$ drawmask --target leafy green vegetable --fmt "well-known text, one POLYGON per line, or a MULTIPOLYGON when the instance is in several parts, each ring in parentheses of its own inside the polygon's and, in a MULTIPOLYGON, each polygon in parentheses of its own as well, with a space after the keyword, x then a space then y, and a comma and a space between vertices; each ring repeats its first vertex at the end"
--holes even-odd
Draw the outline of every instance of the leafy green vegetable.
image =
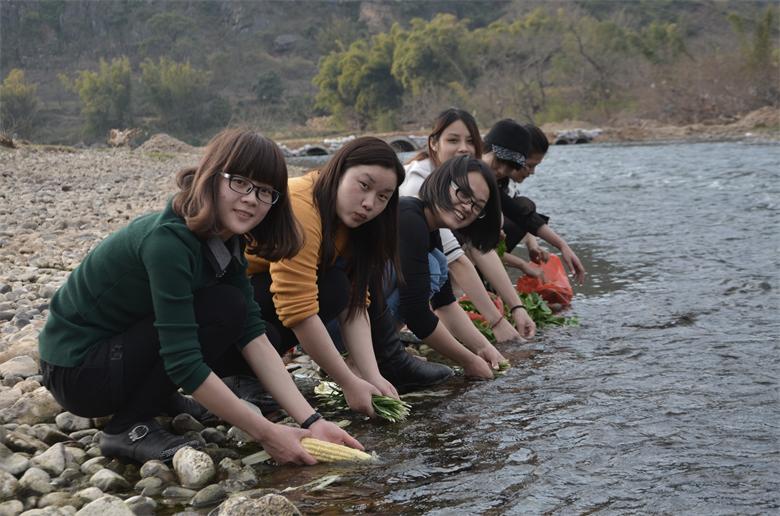
POLYGON ((499 257, 503 257, 507 250, 506 242, 504 238, 502 238, 499 242, 495 250, 499 257))
POLYGON ((520 293, 519 297, 529 315, 540 329, 545 326, 575 326, 579 324, 579 320, 575 317, 566 317, 554 315, 547 303, 539 294, 534 292, 529 294, 520 293))
MULTIPOLYGON (((396 422, 405 420, 409 415, 411 407, 409 403, 386 396, 380 395, 372 395, 372 404, 377 416, 381 417, 391 422, 396 422)), ((322 403, 334 409, 341 410, 348 410, 348 405, 342 390, 340 386, 333 382, 323 381, 313 390, 322 403)))

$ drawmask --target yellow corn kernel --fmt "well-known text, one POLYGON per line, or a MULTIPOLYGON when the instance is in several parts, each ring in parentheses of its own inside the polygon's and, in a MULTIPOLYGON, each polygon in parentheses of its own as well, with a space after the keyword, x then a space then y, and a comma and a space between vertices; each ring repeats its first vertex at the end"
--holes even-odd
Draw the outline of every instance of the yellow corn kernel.
POLYGON ((372 460, 373 456, 369 454, 353 448, 316 439, 306 437, 301 440, 302 447, 320 462, 355 461, 363 461, 372 460))

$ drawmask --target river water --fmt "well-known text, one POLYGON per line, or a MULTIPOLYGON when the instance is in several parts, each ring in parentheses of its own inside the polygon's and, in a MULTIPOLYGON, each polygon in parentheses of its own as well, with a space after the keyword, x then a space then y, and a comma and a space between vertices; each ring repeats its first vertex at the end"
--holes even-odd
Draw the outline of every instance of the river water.
POLYGON ((264 469, 265 486, 297 485, 338 474, 340 478, 317 492, 293 491, 288 494, 306 513, 455 514, 625 514, 629 513, 744 514, 776 514, 780 505, 780 319, 778 315, 780 224, 780 145, 730 142, 651 145, 595 145, 555 147, 522 189, 551 220, 551 225, 569 241, 589 271, 586 286, 578 288, 569 314, 579 317, 580 327, 546 329, 531 342, 498 346, 514 365, 506 375, 490 382, 456 380, 427 397, 411 399, 414 411, 407 422, 396 424, 369 422, 354 418, 349 430, 382 459, 375 465, 264 469))

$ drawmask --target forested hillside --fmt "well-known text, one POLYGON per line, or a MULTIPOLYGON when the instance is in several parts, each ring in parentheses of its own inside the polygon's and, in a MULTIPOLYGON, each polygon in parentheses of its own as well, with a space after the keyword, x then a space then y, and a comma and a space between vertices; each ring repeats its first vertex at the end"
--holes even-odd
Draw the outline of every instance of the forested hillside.
POLYGON ((764 105, 779 105, 778 86, 778 10, 772 1, 639 0, 635 1, 458 1, 414 2, 388 1, 158 1, 4 0, 0 5, 0 120, 4 130, 37 141, 67 143, 101 141, 109 128, 140 127, 147 131, 165 131, 197 144, 228 123, 253 125, 275 136, 321 134, 352 130, 393 130, 426 126, 439 109, 454 104, 470 109, 485 125, 505 115, 542 123, 575 118, 600 123, 642 117, 677 123, 725 119, 764 105))

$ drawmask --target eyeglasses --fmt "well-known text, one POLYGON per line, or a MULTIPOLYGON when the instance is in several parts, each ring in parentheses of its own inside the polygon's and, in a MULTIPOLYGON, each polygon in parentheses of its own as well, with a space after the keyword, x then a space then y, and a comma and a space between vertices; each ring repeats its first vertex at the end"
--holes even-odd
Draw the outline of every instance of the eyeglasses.
POLYGON ((474 198, 467 194, 455 183, 451 181, 451 188, 454 190, 456 198, 462 203, 469 205, 471 210, 477 216, 476 219, 482 219, 486 215, 484 211, 485 206, 477 203, 477 202, 474 198))
POLYGON ((241 176, 233 175, 223 172, 218 173, 228 180, 228 185, 231 190, 242 195, 246 195, 254 191, 258 201, 271 205, 275 204, 279 200, 281 193, 272 188, 264 186, 258 186, 254 184, 249 180, 241 176))

